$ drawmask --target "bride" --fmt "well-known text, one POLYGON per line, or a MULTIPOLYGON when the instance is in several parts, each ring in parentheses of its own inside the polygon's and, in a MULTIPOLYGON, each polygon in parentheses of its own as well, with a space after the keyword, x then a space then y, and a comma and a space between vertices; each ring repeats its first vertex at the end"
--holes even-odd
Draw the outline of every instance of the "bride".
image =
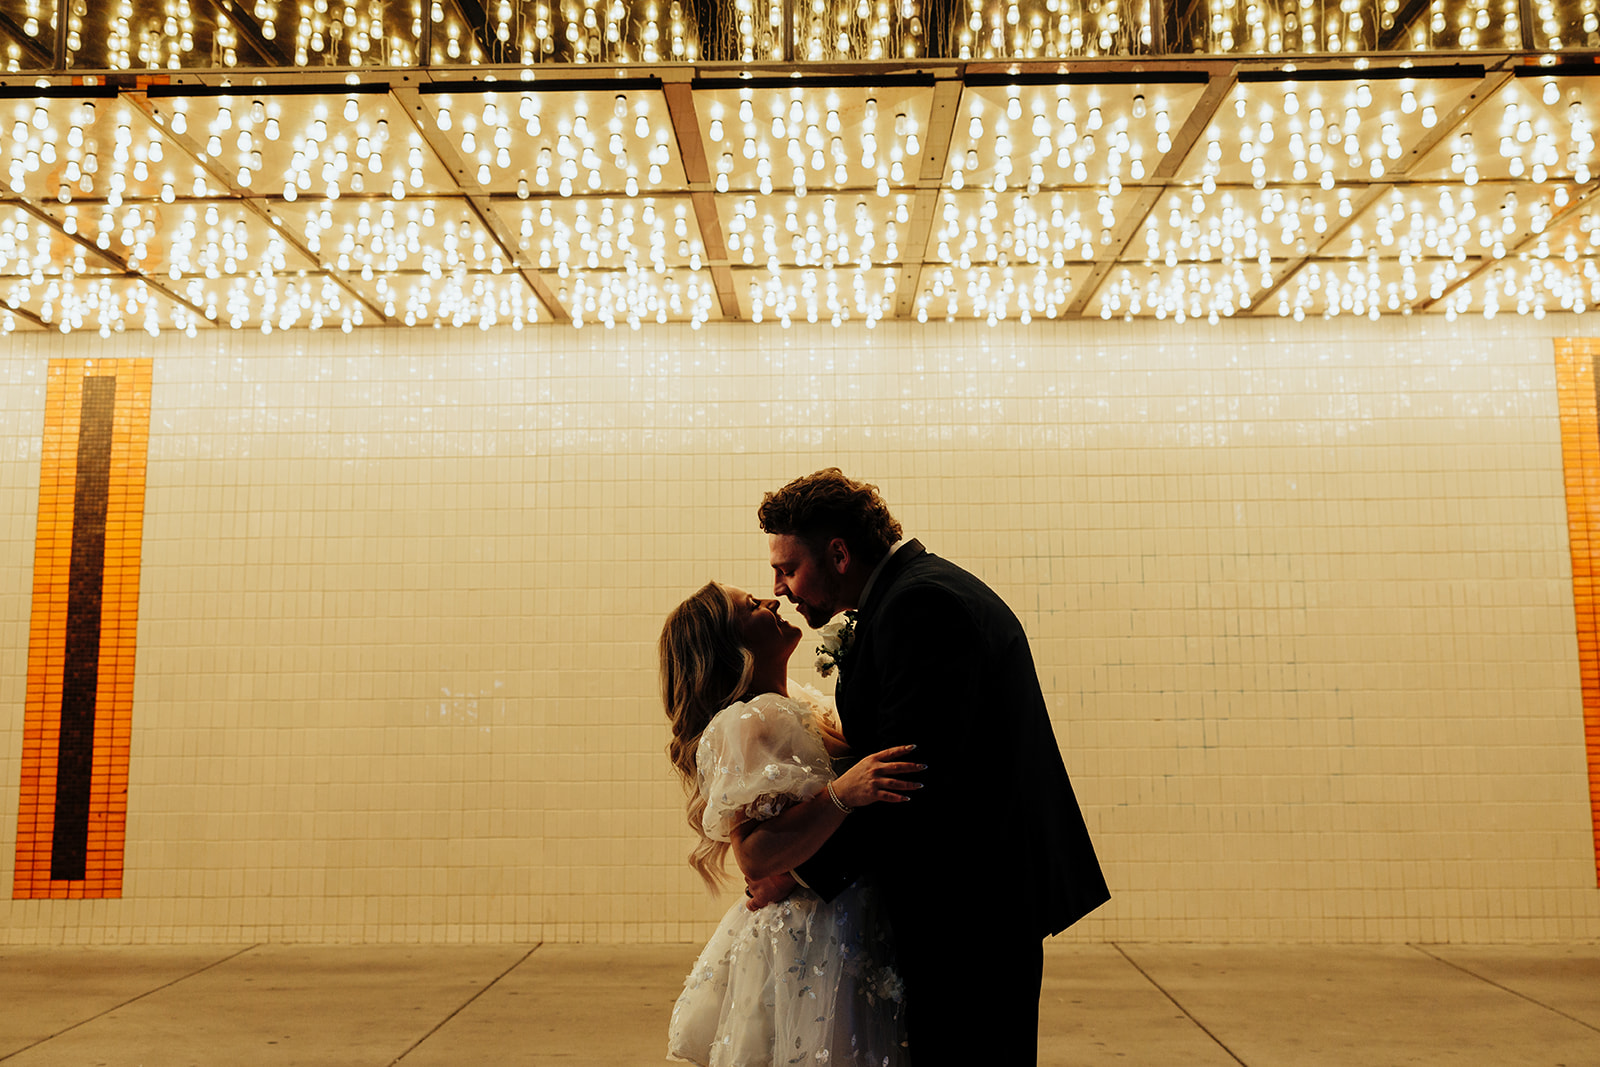
MULTIPOLYGON (((712 581, 669 614, 660 641, 662 694, 673 734, 668 751, 689 792, 688 817, 700 837, 689 862, 714 891, 721 885, 728 851, 750 881, 785 872, 806 860, 842 824, 852 809, 876 802, 905 803, 918 784, 900 777, 924 768, 905 760, 912 746, 900 746, 867 756, 835 778, 830 758, 845 754, 845 744, 820 695, 787 680, 787 665, 802 632, 778 614, 778 604, 712 581)), ((710 1067, 762 1067, 790 1063, 905 1067, 903 988, 892 964, 888 940, 871 887, 860 882, 828 903, 801 887, 786 899, 752 912, 740 900, 729 909, 689 974, 669 1025, 669 1058, 710 1067)))

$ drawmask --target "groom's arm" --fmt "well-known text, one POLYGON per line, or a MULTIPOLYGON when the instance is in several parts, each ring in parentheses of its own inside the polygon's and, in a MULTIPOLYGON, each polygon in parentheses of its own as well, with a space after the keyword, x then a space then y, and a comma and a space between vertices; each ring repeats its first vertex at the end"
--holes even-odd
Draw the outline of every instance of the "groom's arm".
POLYGON ((882 606, 874 631, 874 664, 881 678, 882 703, 874 711, 877 727, 869 747, 880 749, 902 744, 917 744, 915 759, 929 766, 918 778, 926 784, 907 804, 875 805, 851 814, 817 854, 795 871, 799 879, 824 899, 832 899, 870 866, 911 862, 939 866, 941 856, 954 855, 972 842, 961 839, 986 803, 961 786, 975 762, 983 764, 982 755, 973 748, 988 743, 981 720, 983 706, 979 683, 986 654, 983 632, 959 596, 941 587, 926 585, 904 591, 882 606))
POLYGON ((866 816, 872 811, 868 809, 853 812, 815 853, 791 872, 796 881, 810 889, 825 901, 830 901, 856 881, 864 869, 859 830, 866 816))
POLYGON ((798 884, 791 871, 758 880, 746 879, 746 906, 748 910, 757 911, 769 904, 781 901, 790 896, 798 884))
POLYGON ((987 638, 966 602, 952 590, 932 583, 921 583, 898 591, 881 606, 873 653, 881 688, 873 747, 913 744, 916 759, 928 768, 918 776, 925 786, 906 804, 877 806, 845 820, 857 854, 873 858, 873 865, 901 872, 931 869, 959 876, 960 872, 944 866, 970 854, 978 823, 1007 810, 994 791, 1005 784, 988 780, 995 765, 992 748, 1006 743, 992 732, 994 724, 985 710, 997 694, 982 692, 988 657, 987 638))

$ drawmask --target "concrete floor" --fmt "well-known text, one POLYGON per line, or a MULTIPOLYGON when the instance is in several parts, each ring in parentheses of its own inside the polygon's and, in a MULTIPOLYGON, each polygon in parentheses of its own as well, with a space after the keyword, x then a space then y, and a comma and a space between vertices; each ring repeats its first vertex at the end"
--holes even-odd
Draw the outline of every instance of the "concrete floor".
MULTIPOLYGON (((0 1062, 7 1066, 297 1065, 438 1067, 485 1064, 622 1066, 661 1064, 666 1019, 696 946, 542 946, 471 947, 159 947, 79 949, 0 947, 0 1062)), ((1048 945, 1041 1015, 1041 1065, 1293 1065, 1297 1067, 1422 1064, 1600 1066, 1600 945, 1515 947, 1048 945)))

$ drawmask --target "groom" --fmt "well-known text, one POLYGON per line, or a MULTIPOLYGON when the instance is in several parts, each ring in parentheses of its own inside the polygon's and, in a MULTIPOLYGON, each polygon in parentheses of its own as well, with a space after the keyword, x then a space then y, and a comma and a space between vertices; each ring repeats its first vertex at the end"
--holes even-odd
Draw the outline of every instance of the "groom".
MULTIPOLYGON (((910 1050, 917 1067, 1035 1064, 1043 937, 1057 933, 1110 898, 1066 772, 1022 626, 1000 598, 976 577, 908 540, 873 486, 853 481, 834 467, 795 480, 762 500, 758 518, 769 539, 775 593, 791 601, 814 629, 842 611, 857 613, 848 647, 841 652, 836 698, 846 737, 857 754, 914 742, 925 786, 906 804, 878 804, 853 812, 821 851, 794 872, 793 878, 829 900, 864 873, 874 880, 893 930, 900 969, 906 984, 910 1050)), ((751 886, 753 907, 785 895, 793 883, 780 880, 751 886)))

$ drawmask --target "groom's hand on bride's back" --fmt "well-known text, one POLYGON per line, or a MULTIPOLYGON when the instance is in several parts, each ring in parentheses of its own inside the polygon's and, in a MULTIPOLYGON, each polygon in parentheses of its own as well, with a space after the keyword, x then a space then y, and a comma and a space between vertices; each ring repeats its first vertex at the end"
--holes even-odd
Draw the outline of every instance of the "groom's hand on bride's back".
POLYGON ((758 880, 747 880, 746 888, 747 908, 752 911, 786 899, 793 891, 798 883, 792 874, 787 871, 758 880))

